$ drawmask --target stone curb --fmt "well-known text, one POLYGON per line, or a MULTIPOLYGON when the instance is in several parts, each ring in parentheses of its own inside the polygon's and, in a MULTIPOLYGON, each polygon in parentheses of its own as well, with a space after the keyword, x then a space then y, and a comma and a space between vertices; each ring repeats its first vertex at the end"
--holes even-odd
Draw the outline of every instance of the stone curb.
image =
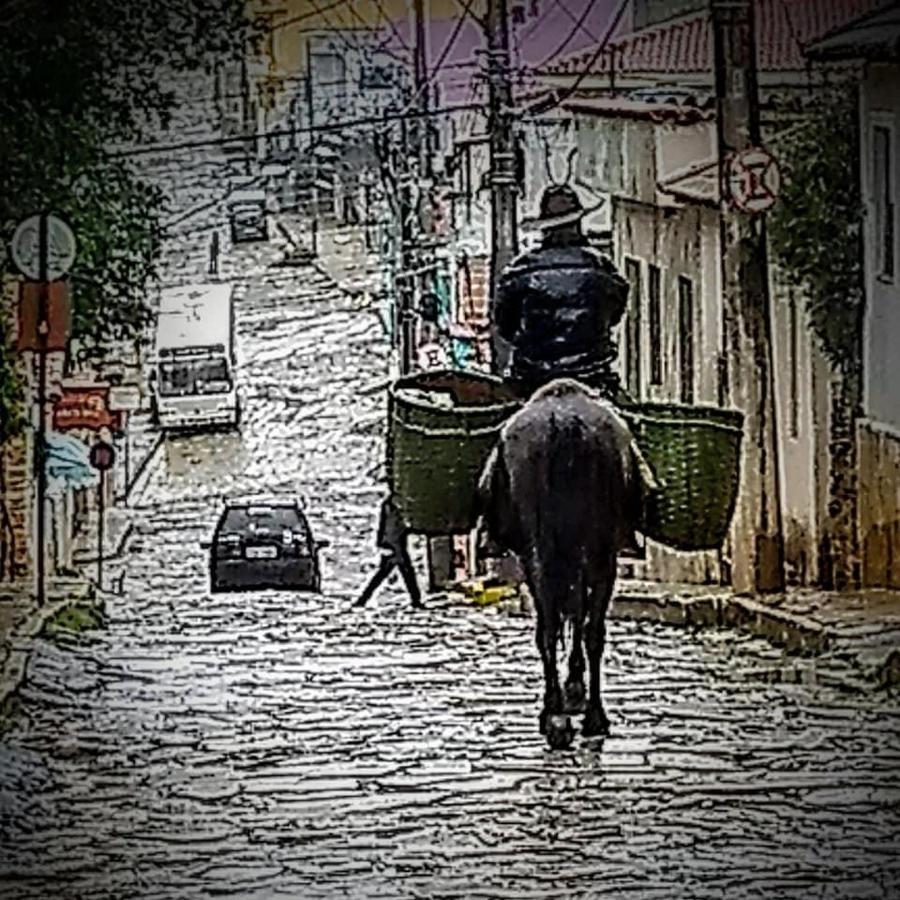
POLYGON ((16 642, 33 640, 40 632, 46 622, 70 604, 78 602, 82 603, 89 602, 103 609, 106 598, 114 596, 110 591, 96 591, 93 598, 87 593, 89 586, 86 582, 77 586, 86 592, 80 595, 73 584, 73 591, 67 591, 65 595, 49 599, 45 606, 31 609, 10 635, 0 645, 0 704, 4 703, 8 697, 20 687, 25 678, 30 651, 30 647, 15 647, 16 642))
POLYGON ((820 655, 831 649, 832 641, 824 626, 808 618, 769 606, 764 603, 743 597, 732 597, 724 604, 723 621, 724 626, 737 628, 767 639, 774 644, 784 646, 789 652, 805 655, 820 655))
MULTIPOLYGON (((774 645, 782 647, 794 657, 817 657, 826 662, 829 654, 835 651, 836 635, 829 627, 808 617, 781 609, 754 598, 729 594, 726 589, 713 588, 705 593, 701 587, 694 593, 679 593, 665 590, 655 591, 628 585, 627 580, 614 596, 609 613, 610 619, 648 622, 695 629, 708 628, 731 629, 765 639, 774 645)), ((853 650, 842 651, 839 655, 844 656, 856 673, 850 686, 857 690, 890 689, 900 687, 900 649, 887 648, 868 660, 864 654, 853 650)), ((451 591, 463 604, 474 605, 460 584, 451 591)), ((846 677, 834 679, 824 672, 820 683, 833 682, 837 686, 847 687, 849 683, 846 677)), ((514 604, 519 612, 528 614, 527 607, 514 604)), ((508 602, 504 608, 513 608, 508 602)))

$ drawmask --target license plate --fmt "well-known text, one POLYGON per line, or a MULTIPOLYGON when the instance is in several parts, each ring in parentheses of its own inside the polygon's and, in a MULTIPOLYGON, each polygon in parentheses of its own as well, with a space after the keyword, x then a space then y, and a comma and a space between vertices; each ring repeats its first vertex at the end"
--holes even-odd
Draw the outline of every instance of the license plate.
POLYGON ((246 559, 268 559, 277 558, 278 554, 278 547, 270 546, 251 546, 246 548, 246 559))

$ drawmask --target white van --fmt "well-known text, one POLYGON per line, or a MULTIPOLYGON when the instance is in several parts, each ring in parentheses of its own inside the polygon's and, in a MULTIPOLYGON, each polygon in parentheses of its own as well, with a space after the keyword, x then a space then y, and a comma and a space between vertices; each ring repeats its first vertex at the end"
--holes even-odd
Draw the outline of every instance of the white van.
POLYGON ((162 292, 157 322, 153 379, 155 412, 159 426, 165 430, 199 429, 235 426, 239 420, 239 403, 236 391, 233 326, 233 286, 229 283, 208 283, 167 289, 162 292))

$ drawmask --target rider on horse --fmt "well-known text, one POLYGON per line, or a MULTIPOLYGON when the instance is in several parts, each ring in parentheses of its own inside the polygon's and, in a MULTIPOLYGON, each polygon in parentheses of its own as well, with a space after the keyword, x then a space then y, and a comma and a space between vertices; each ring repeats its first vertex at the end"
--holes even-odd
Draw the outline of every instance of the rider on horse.
POLYGON ((581 221, 591 210, 584 208, 575 191, 567 185, 553 185, 543 193, 539 216, 531 224, 544 233, 540 248, 520 255, 502 272, 497 289, 495 323, 499 337, 509 345, 512 352, 510 380, 524 399, 549 381, 562 377, 573 378, 595 389, 615 404, 626 400, 613 367, 617 349, 612 332, 625 313, 629 287, 609 259, 590 246, 582 230, 581 221))

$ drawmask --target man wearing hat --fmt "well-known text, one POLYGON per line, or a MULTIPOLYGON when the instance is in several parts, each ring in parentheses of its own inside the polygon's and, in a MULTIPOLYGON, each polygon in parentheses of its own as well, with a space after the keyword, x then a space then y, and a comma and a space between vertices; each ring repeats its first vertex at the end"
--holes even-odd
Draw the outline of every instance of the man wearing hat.
MULTIPOLYGON (((629 289, 627 281, 620 276, 609 259, 591 247, 582 231, 582 218, 597 208, 585 209, 574 189, 564 183, 547 187, 541 199, 539 216, 528 224, 544 234, 539 248, 520 255, 502 273, 498 283, 495 319, 498 335, 512 347, 510 382, 523 399, 555 378, 571 377, 597 390, 607 400, 621 406, 629 401, 613 368, 617 348, 612 333, 625 313, 629 289)), ((643 553, 633 532, 625 555, 642 558, 643 553)), ((645 475, 646 494, 641 502, 651 495, 652 476, 645 475)), ((639 460, 643 459, 639 449, 634 446, 639 460)))
POLYGON ((499 336, 512 347, 510 380, 523 397, 557 377, 572 377, 600 391, 607 398, 614 401, 624 398, 617 374, 612 370, 617 351, 612 332, 625 313, 629 286, 606 257, 590 247, 580 225, 583 217, 597 208, 585 209, 574 189, 565 184, 548 187, 542 196, 539 216, 528 224, 544 234, 540 248, 518 256, 501 274, 497 290, 495 321, 499 336))

